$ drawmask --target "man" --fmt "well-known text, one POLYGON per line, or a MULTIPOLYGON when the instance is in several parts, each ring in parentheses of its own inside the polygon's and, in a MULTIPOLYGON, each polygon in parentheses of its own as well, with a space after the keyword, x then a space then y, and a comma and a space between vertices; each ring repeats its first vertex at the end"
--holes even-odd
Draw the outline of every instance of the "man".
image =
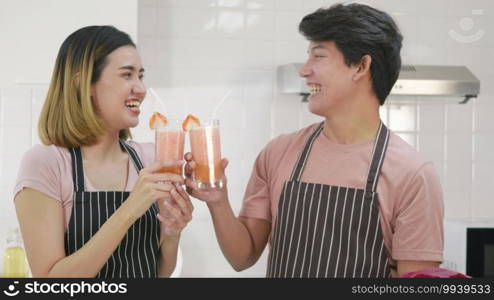
MULTIPOLYGON (((304 17, 299 26, 300 32, 309 40, 308 59, 300 71, 310 89, 309 109, 312 113, 324 117, 324 121, 272 140, 258 156, 245 194, 243 206, 237 219, 234 215, 228 201, 227 189, 205 191, 197 189, 190 178, 186 181, 191 195, 206 202, 211 212, 218 241, 226 258, 236 271, 251 267, 258 259, 269 241, 270 249, 267 277, 383 277, 396 276, 429 267, 437 267, 442 260, 443 238, 443 206, 441 188, 432 164, 424 159, 410 146, 383 125, 379 116, 379 106, 383 104, 398 77, 401 64, 400 54, 402 37, 390 16, 369 6, 357 4, 343 5, 339 4, 326 9, 320 9, 304 17)), ((189 177, 195 165, 190 154, 187 154, 186 172, 189 177)))

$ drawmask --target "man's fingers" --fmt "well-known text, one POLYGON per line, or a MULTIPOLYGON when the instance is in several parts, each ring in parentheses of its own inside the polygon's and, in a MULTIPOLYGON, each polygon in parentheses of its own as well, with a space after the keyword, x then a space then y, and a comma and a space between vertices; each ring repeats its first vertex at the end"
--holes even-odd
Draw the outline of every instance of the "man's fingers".
POLYGON ((223 158, 221 162, 222 168, 225 169, 226 169, 227 166, 229 162, 228 159, 224 158, 223 158))
POLYGON ((195 161, 191 161, 187 162, 187 163, 184 168, 185 172, 185 175, 189 177, 192 175, 194 168, 195 170, 196 165, 195 161))
POLYGON ((191 153, 189 152, 187 152, 184 156, 185 160, 188 162, 193 160, 193 157, 191 153))
POLYGON ((193 179, 189 178, 185 178, 185 184, 188 189, 195 190, 197 189, 197 185, 193 179))

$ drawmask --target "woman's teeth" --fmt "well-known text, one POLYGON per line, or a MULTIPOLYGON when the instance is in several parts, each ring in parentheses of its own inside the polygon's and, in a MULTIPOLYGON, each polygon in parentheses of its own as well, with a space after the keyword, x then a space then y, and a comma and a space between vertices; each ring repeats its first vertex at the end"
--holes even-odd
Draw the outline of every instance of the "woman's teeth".
POLYGON ((138 101, 130 101, 126 103, 126 106, 131 108, 135 108, 133 107, 137 108, 139 107, 141 103, 138 101))

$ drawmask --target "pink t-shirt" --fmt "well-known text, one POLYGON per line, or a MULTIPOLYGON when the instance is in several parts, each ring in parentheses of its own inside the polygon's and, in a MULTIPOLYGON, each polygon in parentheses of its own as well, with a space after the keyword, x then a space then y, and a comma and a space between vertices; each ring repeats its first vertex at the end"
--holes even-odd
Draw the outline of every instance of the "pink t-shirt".
MULTIPOLYGON (((431 162, 426 160, 414 149, 395 134, 391 133, 377 188, 379 198, 381 221, 386 250, 392 266, 396 266, 396 260, 442 261, 443 245, 443 216, 444 212, 442 192, 438 176, 431 162)), ((279 136, 270 142, 257 157, 246 191, 242 208, 239 215, 245 217, 264 219, 270 221, 274 230, 274 220, 277 214, 279 200, 284 182, 288 180, 298 157, 308 137, 319 124, 319 122, 294 133, 279 136)), ((315 141, 300 181, 364 189, 371 157, 374 140, 350 145, 337 144, 331 141, 322 132, 315 141)))
MULTIPOLYGON (((23 155, 14 190, 14 196, 24 188, 31 188, 40 192, 61 202, 64 209, 65 223, 66 229, 70 220, 73 203, 74 188, 73 184, 71 156, 67 148, 59 147, 52 145, 48 146, 42 145, 35 145, 23 155)), ((154 144, 150 143, 138 143, 131 141, 126 141, 137 153, 144 167, 148 166, 154 161, 154 144)), ((137 171, 129 156, 127 184, 124 191, 132 191, 135 183, 138 177, 137 171)), ((86 191, 97 191, 92 185, 86 176, 84 177, 86 191)))

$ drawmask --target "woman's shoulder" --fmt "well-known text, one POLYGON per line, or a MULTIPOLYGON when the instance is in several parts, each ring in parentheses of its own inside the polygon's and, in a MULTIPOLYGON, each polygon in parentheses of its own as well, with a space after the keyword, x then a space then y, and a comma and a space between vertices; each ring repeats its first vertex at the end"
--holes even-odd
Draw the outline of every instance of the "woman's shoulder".
POLYGON ((59 162, 63 161, 70 157, 70 154, 67 148, 55 146, 56 145, 50 145, 36 144, 29 149, 24 153, 23 160, 31 163, 38 164, 47 164, 59 162))
POLYGON ((32 188, 41 192, 55 199, 62 200, 66 189, 71 190, 71 160, 70 153, 67 148, 60 147, 52 145, 42 145, 38 144, 33 146, 25 152, 21 161, 14 190, 14 195, 21 190, 26 187, 32 188))

